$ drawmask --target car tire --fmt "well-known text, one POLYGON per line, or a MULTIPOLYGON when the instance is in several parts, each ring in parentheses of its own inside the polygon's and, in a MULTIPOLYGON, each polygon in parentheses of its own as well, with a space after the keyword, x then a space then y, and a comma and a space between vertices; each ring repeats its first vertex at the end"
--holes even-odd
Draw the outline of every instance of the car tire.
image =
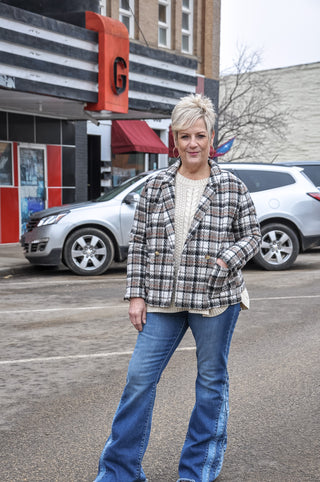
POLYGON ((112 261, 114 256, 114 247, 112 242, 108 236, 101 230, 94 228, 83 228, 76 231, 67 238, 64 248, 64 262, 71 271, 77 275, 88 276, 100 275, 106 272, 112 261))
POLYGON ((254 257, 254 261, 260 266, 267 270, 273 271, 284 270, 291 267, 299 254, 299 241, 295 232, 289 227, 283 224, 274 223, 265 225, 261 227, 262 241, 259 253, 254 257))

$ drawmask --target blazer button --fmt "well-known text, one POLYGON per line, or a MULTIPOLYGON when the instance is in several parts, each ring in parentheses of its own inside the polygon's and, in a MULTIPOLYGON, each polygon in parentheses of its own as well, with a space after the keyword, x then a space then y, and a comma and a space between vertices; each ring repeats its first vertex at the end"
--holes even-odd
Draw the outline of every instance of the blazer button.
POLYGON ((160 253, 157 251, 155 251, 155 255, 158 256, 160 253))
POLYGON ((207 260, 211 258, 211 256, 209 255, 205 255, 205 259, 207 260))

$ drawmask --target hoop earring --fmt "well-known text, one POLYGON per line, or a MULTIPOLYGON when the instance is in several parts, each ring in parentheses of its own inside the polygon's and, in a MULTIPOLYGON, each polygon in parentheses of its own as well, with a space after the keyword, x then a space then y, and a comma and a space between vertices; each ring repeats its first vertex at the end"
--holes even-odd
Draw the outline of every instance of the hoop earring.
POLYGON ((173 153, 173 157, 176 158, 180 157, 179 156, 179 152, 176 146, 175 146, 172 152, 173 153), (177 154, 175 154, 175 148, 177 150, 177 154))

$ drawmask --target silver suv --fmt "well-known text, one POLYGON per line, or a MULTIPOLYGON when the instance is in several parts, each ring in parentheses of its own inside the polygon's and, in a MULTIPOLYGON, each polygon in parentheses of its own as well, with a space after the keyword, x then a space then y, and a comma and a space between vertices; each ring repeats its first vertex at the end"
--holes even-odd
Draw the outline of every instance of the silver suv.
POLYGON ((303 169, 303 173, 309 177, 312 182, 320 189, 320 161, 285 161, 281 163, 276 163, 276 165, 291 166, 295 166, 299 167, 303 169))
MULTIPOLYGON (((112 261, 122 261, 126 259, 130 231, 137 201, 146 179, 155 173, 151 172, 141 174, 125 182, 94 201, 51 208, 31 215, 27 228, 21 239, 26 258, 33 264, 56 266, 62 262, 74 273, 80 275, 98 275, 106 272, 112 261)), ((290 268, 299 253, 311 247, 320 245, 320 192, 312 182, 296 167, 287 167, 259 164, 231 164, 220 164, 221 168, 230 170, 244 181, 250 191, 255 204, 262 232, 262 245, 259 253, 255 256, 254 261, 267 270, 280 270, 290 268)))
POLYGON ((291 267, 299 253, 320 245, 320 191, 304 173, 302 168, 296 167, 285 167, 266 164, 241 164, 230 163, 228 164, 220 164, 221 167, 230 170, 246 184, 254 202, 260 224, 262 236, 262 243, 259 253, 254 257, 254 261, 262 267, 268 270, 282 270, 291 267))

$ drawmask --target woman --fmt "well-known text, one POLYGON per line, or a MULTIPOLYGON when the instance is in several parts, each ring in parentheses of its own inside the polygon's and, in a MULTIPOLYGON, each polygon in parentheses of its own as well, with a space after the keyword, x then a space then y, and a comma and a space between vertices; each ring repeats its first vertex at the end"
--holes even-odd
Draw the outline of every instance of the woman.
POLYGON ((129 365, 126 386, 114 418, 111 433, 100 458, 99 471, 96 482, 138 482, 147 481, 141 465, 148 442, 157 383, 170 358, 189 327, 196 341, 197 359, 196 402, 190 419, 188 431, 181 455, 178 481, 214 481, 221 470, 227 437, 228 399, 228 380, 227 363, 230 343, 241 305, 248 306, 248 300, 241 269, 259 248, 260 233, 253 203, 244 184, 232 174, 222 170, 209 156, 214 136, 215 115, 211 101, 200 95, 190 95, 180 100, 172 112, 172 129, 179 158, 171 167, 158 173, 147 181, 137 208, 129 246, 126 299, 130 300, 129 313, 130 320, 139 333, 135 349, 129 365))

